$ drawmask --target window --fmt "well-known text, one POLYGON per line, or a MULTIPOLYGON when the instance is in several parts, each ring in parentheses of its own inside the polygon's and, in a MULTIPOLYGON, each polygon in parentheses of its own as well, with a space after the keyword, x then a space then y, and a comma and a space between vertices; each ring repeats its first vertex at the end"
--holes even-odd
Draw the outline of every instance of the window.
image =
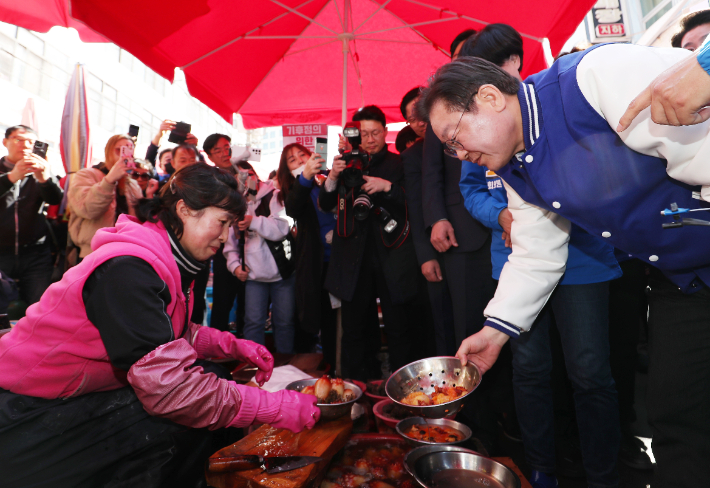
POLYGON ((0 22, 0 33, 1 33, 13 39, 17 37, 18 26, 10 24, 4 22, 0 22))
POLYGON ((670 10, 673 4, 672 0, 639 0, 639 4, 641 8, 645 28, 649 28, 654 23, 669 10, 670 10))
POLYGON ((20 28, 17 33, 17 39, 19 43, 26 47, 31 51, 41 56, 44 55, 44 41, 26 29, 20 28))
POLYGON ((134 57, 131 54, 126 51, 121 49, 120 52, 119 58, 119 62, 123 65, 128 69, 132 69, 132 65, 134 57))
POLYGON ((14 61, 14 57, 10 54, 4 50, 0 50, 0 79, 9 81, 11 79, 12 75, 14 61))

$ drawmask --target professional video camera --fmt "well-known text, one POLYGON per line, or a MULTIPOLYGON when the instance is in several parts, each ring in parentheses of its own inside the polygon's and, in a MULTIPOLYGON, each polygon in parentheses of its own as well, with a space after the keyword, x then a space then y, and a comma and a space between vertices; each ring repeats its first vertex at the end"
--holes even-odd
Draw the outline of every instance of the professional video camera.
POLYGON ((348 139, 352 149, 347 151, 341 151, 342 159, 347 164, 341 175, 341 180, 346 189, 353 189, 353 217, 359 220, 365 220, 372 206, 371 200, 368 194, 360 189, 365 182, 363 176, 368 174, 370 163, 370 155, 360 147, 361 143, 360 126, 360 121, 353 121, 346 124, 343 131, 344 136, 348 139))

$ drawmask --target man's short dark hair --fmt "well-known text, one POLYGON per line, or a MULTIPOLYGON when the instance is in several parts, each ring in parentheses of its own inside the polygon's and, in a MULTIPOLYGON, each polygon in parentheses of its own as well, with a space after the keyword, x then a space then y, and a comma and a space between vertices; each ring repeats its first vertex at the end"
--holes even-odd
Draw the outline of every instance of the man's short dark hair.
POLYGON ((399 132, 395 140, 395 146, 397 150, 400 154, 407 149, 407 145, 409 142, 413 142, 417 140, 418 136, 414 131, 411 126, 406 126, 401 130, 399 132))
POLYGON ((452 42, 450 46, 450 57, 453 57, 457 47, 463 42, 472 36, 476 34, 477 31, 474 29, 466 29, 456 36, 452 42))
POLYGON ((682 42, 683 38, 688 32, 701 25, 710 23, 710 10, 701 10, 688 15, 683 18, 680 23, 681 30, 672 36, 671 43, 673 47, 682 48, 682 42))
POLYGON ((477 108, 473 98, 481 86, 489 84, 496 87, 505 94, 514 95, 518 93, 519 81, 496 65, 481 58, 469 57, 462 57, 439 68, 429 82, 429 86, 423 89, 417 104, 417 112, 424 122, 429 122, 431 110, 436 102, 442 101, 448 111, 469 111, 473 113, 477 113, 477 108))
POLYGON ((196 160, 199 158, 199 152, 196 147, 196 146, 189 144, 184 143, 174 147, 171 151, 172 153, 173 159, 175 159, 178 150, 183 149, 191 151, 194 153, 196 160))
POLYGON ((5 137, 6 139, 12 136, 12 134, 16 131, 20 130, 33 134, 36 138, 37 134, 36 131, 30 127, 23 125, 14 125, 16 126, 9 127, 5 132, 5 137))
POLYGON ((171 148, 167 148, 160 151, 157 160, 159 164, 162 160, 162 157, 167 153, 171 153, 172 151, 172 149, 171 148))
POLYGON ((216 133, 208 136, 203 143, 203 149, 208 155, 221 138, 225 139, 231 143, 231 138, 224 134, 216 133))
POLYGON ((422 87, 418 86, 408 91, 404 96, 400 104, 400 110, 402 115, 405 120, 407 120, 406 109, 407 105, 418 97, 420 93, 422 87))
POLYGON ((384 112, 378 107, 374 105, 369 105, 362 108, 353 115, 352 121, 356 121, 369 120, 376 121, 381 123, 383 127, 386 127, 386 118, 384 112))
POLYGON ((465 42, 460 51, 459 57, 469 56, 474 57, 478 57, 489 61, 501 67, 511 56, 516 55, 520 58, 520 64, 519 71, 522 70, 523 62, 523 40, 519 33, 513 28, 506 24, 499 23, 488 25, 475 36, 471 37, 465 42))

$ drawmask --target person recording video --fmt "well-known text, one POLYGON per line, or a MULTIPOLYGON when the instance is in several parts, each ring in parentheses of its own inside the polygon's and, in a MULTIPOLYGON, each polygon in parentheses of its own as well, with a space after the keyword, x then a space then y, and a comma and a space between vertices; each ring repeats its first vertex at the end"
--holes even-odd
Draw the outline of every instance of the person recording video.
POLYGON ((403 169, 399 156, 389 151, 385 141, 387 132, 385 115, 380 108, 372 105, 359 110, 344 130, 348 143, 341 139, 343 153, 334 159, 333 166, 319 193, 319 205, 324 212, 336 211, 337 222, 332 241, 330 263, 325 283, 327 290, 342 301, 343 348, 341 362, 342 376, 362 380, 382 376, 375 358, 379 343, 379 332, 372 320, 368 320, 379 296, 387 335, 390 364, 392 371, 410 362, 413 355, 415 341, 420 340, 407 319, 407 310, 417 294, 417 266, 412 240, 408 239, 409 229, 404 191, 402 187, 403 169))

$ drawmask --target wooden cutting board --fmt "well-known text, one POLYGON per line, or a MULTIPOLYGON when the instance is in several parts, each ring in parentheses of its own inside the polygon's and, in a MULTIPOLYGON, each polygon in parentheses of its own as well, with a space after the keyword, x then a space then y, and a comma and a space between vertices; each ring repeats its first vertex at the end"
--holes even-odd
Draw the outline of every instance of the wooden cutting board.
POLYGON ((331 459, 346 443, 352 431, 353 424, 348 415, 339 419, 328 421, 319 421, 313 429, 296 434, 284 429, 278 429, 264 425, 238 442, 215 453, 211 457, 227 457, 244 454, 255 454, 263 456, 292 456, 301 455, 322 457, 323 461, 316 464, 293 470, 272 475, 268 475, 262 470, 237 471, 228 473, 214 473, 207 471, 206 476, 208 484, 216 488, 304 488, 315 482, 320 482, 331 459))

